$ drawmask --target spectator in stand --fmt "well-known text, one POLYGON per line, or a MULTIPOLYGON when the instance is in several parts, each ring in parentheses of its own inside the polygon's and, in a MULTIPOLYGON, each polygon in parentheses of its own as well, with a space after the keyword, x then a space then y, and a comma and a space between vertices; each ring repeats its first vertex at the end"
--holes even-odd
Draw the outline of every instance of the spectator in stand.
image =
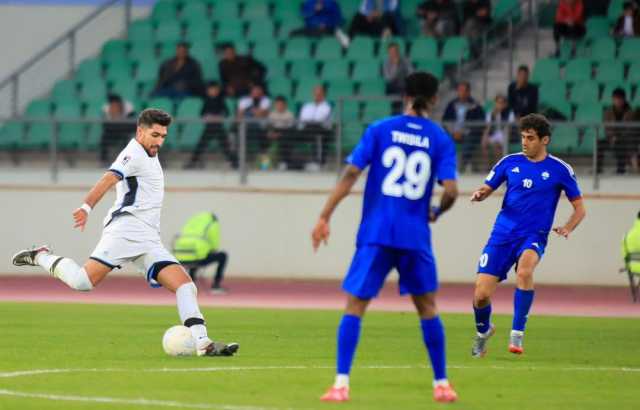
MULTIPOLYGON (((630 160, 635 171, 637 167, 638 130, 628 127, 610 126, 605 128, 605 139, 598 140, 598 155, 597 172, 601 173, 603 168, 604 156, 604 150, 612 151, 616 159, 616 174, 625 174, 628 161, 630 160)), ((634 112, 626 100, 626 92, 621 88, 616 88, 612 93, 612 104, 611 108, 607 109, 604 114, 604 122, 610 123, 623 122, 633 122, 635 118, 634 112)))
POLYGON ((404 94, 405 88, 405 78, 414 71, 414 67, 406 57, 402 55, 398 43, 392 42, 387 47, 387 52, 388 56, 383 65, 383 72, 386 84, 386 95, 400 95, 404 94))
POLYGON ((107 98, 108 102, 102 107, 104 120, 100 149, 100 160, 103 165, 108 166, 113 158, 109 155, 110 150, 118 151, 122 149, 135 134, 136 128, 133 105, 130 102, 123 100, 119 95, 111 94, 107 98))
POLYGON ((440 38, 444 36, 443 32, 439 31, 442 27, 438 20, 439 18, 438 8, 428 2, 426 2, 418 6, 416 13, 417 16, 420 21, 421 30, 423 35, 427 37, 440 38))
MULTIPOLYGON (((329 139, 330 139, 332 126, 331 122, 332 116, 332 106, 327 102, 325 88, 321 85, 317 85, 313 90, 313 100, 305 103, 300 110, 299 117, 301 131, 300 140, 305 142, 316 143, 320 149, 317 156, 320 163, 324 163, 329 139)), ((296 158, 294 166, 299 167, 302 165, 301 158, 296 158)), ((316 168, 319 164, 312 162, 312 168, 316 168)))
POLYGON ((490 15, 491 7, 491 0, 466 0, 463 7, 463 26, 471 19, 476 18, 478 9, 484 8, 488 8, 490 15))
POLYGON ((404 33, 402 21, 399 11, 399 0, 362 0, 361 5, 358 11, 354 16, 351 22, 349 33, 349 37, 353 37, 360 34, 371 36, 386 37, 393 35, 401 35, 404 33))
POLYGON ((586 30, 584 22, 585 20, 582 0, 560 0, 556 12, 554 31, 554 37, 556 44, 557 53, 559 54, 560 40, 565 37, 574 41, 582 38, 585 34, 586 30))
POLYGON ((220 83, 213 81, 208 83, 206 91, 206 95, 201 112, 202 119, 207 122, 202 135, 190 159, 185 168, 190 169, 203 167, 205 165, 201 161, 201 156, 207 149, 210 141, 217 140, 226 158, 230 161, 233 168, 237 168, 237 156, 231 149, 229 140, 223 124, 224 119, 230 114, 225 102, 220 83))
MULTIPOLYGON (((268 114, 268 124, 267 139, 270 144, 267 155, 271 155, 271 157, 278 156, 282 168, 286 169, 291 161, 291 154, 294 142, 291 139, 292 130, 295 123, 295 115, 289 110, 286 98, 280 94, 274 101, 274 109, 268 114)), ((274 162, 272 157, 269 162, 274 162)))
POLYGON ((525 65, 521 65, 518 69, 516 79, 516 81, 511 83, 508 88, 508 105, 514 112, 517 118, 533 113, 537 113, 538 103, 538 88, 534 85, 529 83, 529 68, 525 65))
MULTIPOLYGON (((271 100, 265 93, 263 86, 259 84, 253 84, 250 89, 250 95, 241 98, 238 102, 238 107, 236 116, 238 119, 263 120, 267 118, 271 105, 271 100)), ((266 133, 266 124, 262 122, 252 121, 246 125, 246 134, 247 142, 256 142, 262 150, 266 145, 265 135, 266 133)))
POLYGON ((623 14, 618 18, 613 30, 613 35, 619 37, 635 37, 640 36, 640 14, 636 6, 630 1, 624 2, 623 10, 623 14))
POLYGON ((483 135, 481 145, 484 158, 489 170, 504 154, 504 148, 508 146, 510 134, 512 127, 515 122, 515 116, 513 111, 508 106, 507 98, 501 94, 497 94, 494 100, 494 107, 491 112, 487 112, 485 121, 487 125, 483 135))
POLYGON ((164 62, 159 69, 158 80, 152 95, 159 97, 168 97, 173 99, 191 96, 202 96, 204 91, 202 71, 199 62, 188 55, 188 43, 182 42, 176 46, 176 56, 164 62))
POLYGON ((421 3, 418 7, 417 14, 419 18, 424 19, 425 23, 423 26, 423 33, 427 35, 436 34, 437 37, 444 37, 453 36, 458 33, 459 23, 457 9, 451 0, 431 0, 421 3), (435 25, 433 28, 434 21, 435 17, 435 25))
POLYGON ((264 65, 250 56, 240 56, 236 54, 235 47, 231 44, 226 44, 223 49, 223 57, 219 64, 219 71, 225 95, 231 97, 240 97, 248 95, 252 84, 264 84, 264 79, 266 72, 264 65))
POLYGON ((467 165, 472 165, 471 160, 473 153, 480 144, 482 137, 483 126, 479 124, 485 120, 485 114, 483 109, 475 100, 471 95, 471 88, 469 82, 464 81, 458 84, 457 89, 458 97, 450 101, 445 110, 443 121, 450 131, 456 143, 460 145, 462 157, 460 170, 465 172, 467 165), (476 124, 469 125, 468 122, 475 122, 476 124))
POLYGON ((305 0, 301 7, 302 11, 302 15, 305 21, 305 27, 292 32, 291 35, 300 35, 316 37, 316 36, 333 35, 343 21, 341 10, 339 5, 336 0, 305 0))
POLYGON ((472 39, 480 37, 479 35, 489 28, 492 21, 490 4, 486 4, 484 1, 478 0, 474 9, 475 14, 467 18, 464 23, 462 28, 461 35, 472 39))

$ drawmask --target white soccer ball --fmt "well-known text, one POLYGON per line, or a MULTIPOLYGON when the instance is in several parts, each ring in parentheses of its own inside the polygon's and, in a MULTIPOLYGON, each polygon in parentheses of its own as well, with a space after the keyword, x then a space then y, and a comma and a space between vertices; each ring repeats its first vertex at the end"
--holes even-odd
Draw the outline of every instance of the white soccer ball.
POLYGON ((177 325, 167 329, 163 337, 162 342, 163 349, 169 356, 191 356, 196 354, 196 343, 189 328, 181 325, 177 325))

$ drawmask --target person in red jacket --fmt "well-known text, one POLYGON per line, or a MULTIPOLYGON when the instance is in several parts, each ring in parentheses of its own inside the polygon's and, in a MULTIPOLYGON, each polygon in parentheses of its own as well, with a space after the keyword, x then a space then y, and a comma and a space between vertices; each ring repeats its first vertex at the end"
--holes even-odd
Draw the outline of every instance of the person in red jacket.
POLYGON ((557 50, 559 50, 560 37, 566 37, 575 41, 576 40, 583 37, 586 31, 584 23, 584 6, 582 0, 560 0, 557 8, 554 29, 554 37, 557 50))

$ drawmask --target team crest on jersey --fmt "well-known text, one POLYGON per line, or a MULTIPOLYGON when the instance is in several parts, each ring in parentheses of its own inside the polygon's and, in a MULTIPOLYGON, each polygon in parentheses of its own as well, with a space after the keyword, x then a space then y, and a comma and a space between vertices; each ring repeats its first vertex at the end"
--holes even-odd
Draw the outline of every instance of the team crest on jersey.
POLYGON ((124 157, 121 162, 121 163, 123 166, 127 164, 130 161, 131 157, 127 155, 128 156, 124 156, 124 157))
POLYGON ((544 172, 543 171, 541 175, 543 179, 543 180, 547 180, 550 176, 549 172, 545 171, 544 172))
POLYGON ((515 167, 510 171, 513 173, 520 173, 519 167, 515 167))

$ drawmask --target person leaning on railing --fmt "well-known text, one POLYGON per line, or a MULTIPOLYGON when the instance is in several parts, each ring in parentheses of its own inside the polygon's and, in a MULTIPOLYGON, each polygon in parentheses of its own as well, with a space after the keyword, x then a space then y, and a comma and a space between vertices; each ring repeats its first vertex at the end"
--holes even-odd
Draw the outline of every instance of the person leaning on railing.
POLYGON ((100 161, 105 167, 109 165, 112 159, 110 153, 110 149, 120 150, 126 146, 129 141, 135 134, 136 127, 134 119, 135 113, 132 104, 128 101, 123 100, 119 95, 111 94, 107 98, 107 102, 102 108, 104 120, 102 127, 103 131, 101 139, 100 150, 100 161))

